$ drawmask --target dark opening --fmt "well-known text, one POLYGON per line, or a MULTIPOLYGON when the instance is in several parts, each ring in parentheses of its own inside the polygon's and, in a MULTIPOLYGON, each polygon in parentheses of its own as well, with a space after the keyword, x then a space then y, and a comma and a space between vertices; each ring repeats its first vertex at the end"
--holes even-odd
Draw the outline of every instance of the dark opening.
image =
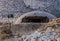
POLYGON ((14 18, 13 14, 8 14, 8 16, 6 17, 10 18, 14 18))
POLYGON ((34 23, 45 23, 49 22, 49 18, 46 16, 27 16, 22 19, 22 23, 31 23, 29 22, 34 23))

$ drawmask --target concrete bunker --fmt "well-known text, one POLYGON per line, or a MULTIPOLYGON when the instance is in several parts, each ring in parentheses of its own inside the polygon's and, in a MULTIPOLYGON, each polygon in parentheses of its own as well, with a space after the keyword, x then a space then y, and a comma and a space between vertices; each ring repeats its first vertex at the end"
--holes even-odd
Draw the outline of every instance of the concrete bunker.
POLYGON ((15 22, 14 24, 27 23, 46 23, 53 19, 55 19, 57 18, 53 15, 49 13, 42 11, 31 11, 33 12, 29 12, 24 14, 19 17, 18 18, 15 22))

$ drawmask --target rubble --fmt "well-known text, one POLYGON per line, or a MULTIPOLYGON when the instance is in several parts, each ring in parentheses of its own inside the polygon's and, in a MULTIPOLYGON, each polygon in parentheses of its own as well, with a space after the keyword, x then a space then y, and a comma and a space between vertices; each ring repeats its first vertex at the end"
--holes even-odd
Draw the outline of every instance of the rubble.
POLYGON ((20 31, 19 33, 15 33, 14 37, 4 39, 4 41, 60 41, 60 32, 59 34, 60 30, 59 31, 60 27, 56 26, 59 28, 55 29, 54 27, 48 27, 44 30, 40 30, 39 28, 33 32, 29 33, 21 34, 19 36, 20 31))
MULTIPOLYGON (((33 33, 29 34, 22 35, 21 37, 17 36, 15 36, 15 37, 10 40, 10 41, 12 41, 12 40, 13 39, 13 41, 52 41, 52 40, 55 41, 60 41, 60 37, 58 37, 56 36, 60 33, 58 33, 52 28, 50 27, 49 26, 46 31, 47 31, 48 31, 48 32, 46 33, 39 32, 38 30, 33 33), (50 30, 49 32, 48 30, 48 29, 50 30), (50 29, 49 28, 50 28, 52 29, 50 29)), ((9 40, 5 40, 8 41, 9 41, 9 40)))

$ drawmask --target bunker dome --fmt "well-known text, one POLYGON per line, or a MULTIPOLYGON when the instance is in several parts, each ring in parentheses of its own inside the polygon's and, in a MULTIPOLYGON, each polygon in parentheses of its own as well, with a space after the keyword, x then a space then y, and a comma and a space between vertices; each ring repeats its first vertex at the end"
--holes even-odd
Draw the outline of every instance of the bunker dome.
POLYGON ((29 12, 24 14, 19 17, 18 18, 15 22, 14 24, 27 23, 43 23, 48 22, 53 19, 55 19, 57 18, 53 15, 49 13, 42 11, 31 11, 33 12, 29 12))

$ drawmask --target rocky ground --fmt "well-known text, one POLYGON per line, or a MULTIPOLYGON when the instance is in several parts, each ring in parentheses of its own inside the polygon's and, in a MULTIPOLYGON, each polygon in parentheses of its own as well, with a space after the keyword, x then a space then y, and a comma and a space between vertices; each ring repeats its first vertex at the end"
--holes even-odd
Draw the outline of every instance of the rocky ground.
MULTIPOLYGON (((40 26, 41 24, 38 25, 38 24, 35 24, 33 25, 33 24, 31 25, 31 24, 28 24, 26 25, 26 24, 24 26, 22 26, 23 24, 20 25, 21 27, 23 27, 22 29, 24 29, 19 31, 17 28, 15 28, 15 30, 16 32, 13 34, 13 37, 8 38, 8 37, 4 39, 1 40, 1 41, 60 41, 60 25, 59 24, 57 26, 54 26, 54 27, 47 27, 47 29, 43 30, 44 26, 43 26, 43 28, 41 28, 42 26, 40 26), (31 28, 28 27, 30 25, 31 28), (31 29, 33 27, 34 30, 31 29), (36 29, 37 26, 39 27, 36 29), (29 30, 26 32, 26 30, 29 30), (26 33, 24 33, 25 31, 26 33), (24 28, 27 27, 27 28, 24 28), (27 25, 28 25, 28 26, 27 25), (35 26, 34 26, 35 25, 35 26), (40 27, 39 26, 40 26, 40 27), (29 28, 29 29, 28 28, 29 28), (26 30, 25 30, 26 29, 26 30), (42 30, 41 29, 42 29, 42 30), (29 31, 30 30, 30 31, 29 31)), ((16 25, 15 27, 17 27, 16 25)), ((45 24, 46 25, 46 24, 45 24)), ((19 28, 20 29, 20 28, 19 28)))
POLYGON ((60 34, 60 33, 59 33, 53 29, 50 28, 52 27, 48 27, 46 31, 44 32, 41 31, 41 32, 38 30, 33 33, 29 34, 27 34, 20 36, 15 35, 14 38, 6 39, 3 41, 60 41, 60 36, 59 38, 60 34))

